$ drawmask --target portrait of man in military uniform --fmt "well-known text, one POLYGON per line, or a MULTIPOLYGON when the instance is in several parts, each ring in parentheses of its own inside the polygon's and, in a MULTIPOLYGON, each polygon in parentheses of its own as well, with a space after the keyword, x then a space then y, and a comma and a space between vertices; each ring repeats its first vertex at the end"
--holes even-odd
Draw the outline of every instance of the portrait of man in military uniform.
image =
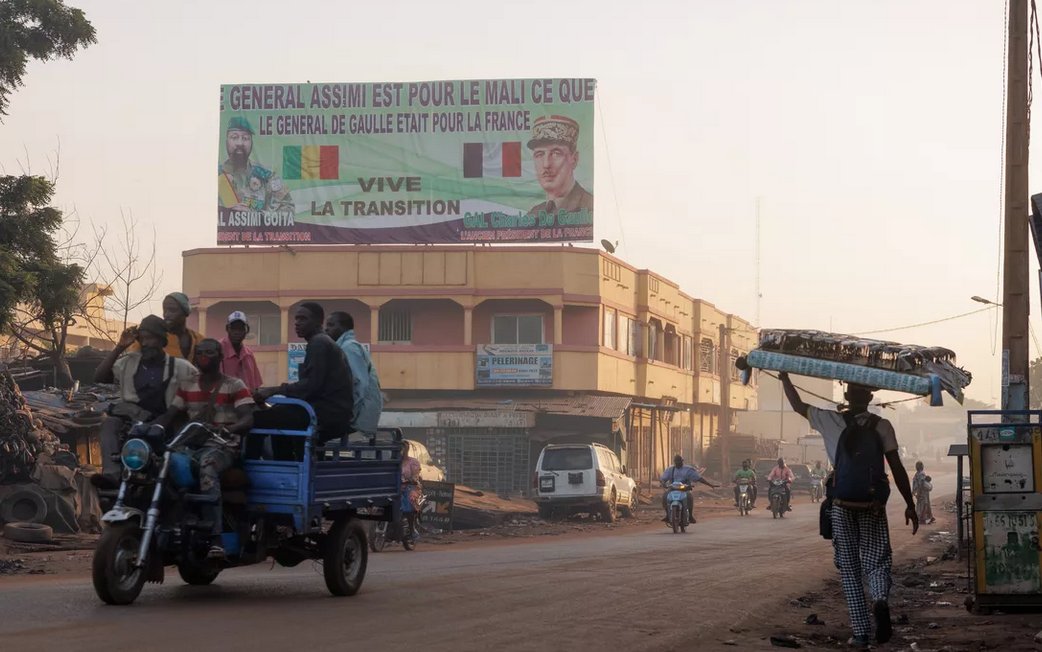
POLYGON ((579 161, 577 146, 579 134, 579 123, 566 117, 550 115, 538 118, 534 121, 531 134, 527 147, 532 151, 537 178, 546 195, 546 200, 530 209, 530 214, 537 214, 542 211, 556 213, 560 211, 577 212, 582 209, 593 210, 593 195, 576 182, 574 173, 579 161))
POLYGON ((247 119, 236 116, 229 120, 226 132, 226 150, 228 158, 219 167, 219 202, 221 206, 238 211, 274 211, 295 213, 293 201, 281 177, 271 169, 257 163, 251 159, 254 133, 253 127, 247 119))

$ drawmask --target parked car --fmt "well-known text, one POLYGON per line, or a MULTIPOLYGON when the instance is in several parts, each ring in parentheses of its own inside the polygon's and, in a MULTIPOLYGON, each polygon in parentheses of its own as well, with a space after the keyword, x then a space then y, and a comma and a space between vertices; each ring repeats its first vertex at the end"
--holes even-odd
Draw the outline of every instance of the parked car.
POLYGON ((436 465, 430 455, 428 450, 425 445, 414 440, 404 440, 410 445, 409 455, 419 461, 421 465, 421 480, 436 482, 444 482, 446 477, 445 471, 436 465))
POLYGON ((810 479, 811 475, 809 465, 800 463, 788 464, 796 479, 792 484, 790 488, 791 492, 800 491, 805 491, 809 493, 811 484, 810 479))
POLYGON ((631 517, 636 509, 639 489, 633 479, 628 476, 625 468, 611 449, 599 444, 570 444, 566 445, 548 445, 539 455, 533 480, 534 498, 542 518, 586 512, 600 517, 609 522, 614 522, 618 510, 625 517, 631 517))
POLYGON ((766 496, 769 485, 766 479, 776 465, 777 467, 777 458, 760 458, 754 463, 753 468, 756 474, 759 485, 759 490, 763 496, 766 496))

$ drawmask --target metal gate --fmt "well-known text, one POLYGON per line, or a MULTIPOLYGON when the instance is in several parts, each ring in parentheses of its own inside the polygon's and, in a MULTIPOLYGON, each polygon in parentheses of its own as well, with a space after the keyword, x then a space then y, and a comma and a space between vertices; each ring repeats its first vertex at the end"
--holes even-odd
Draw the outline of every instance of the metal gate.
POLYGON ((529 472, 529 438, 526 429, 512 428, 460 428, 443 430, 448 445, 447 474, 449 481, 478 489, 493 491, 502 495, 515 495, 528 493, 530 483, 529 472))

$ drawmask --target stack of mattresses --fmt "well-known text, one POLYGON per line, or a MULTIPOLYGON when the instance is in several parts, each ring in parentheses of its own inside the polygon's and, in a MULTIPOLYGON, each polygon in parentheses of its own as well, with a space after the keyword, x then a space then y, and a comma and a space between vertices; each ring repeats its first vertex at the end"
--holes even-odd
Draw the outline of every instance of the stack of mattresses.
POLYGON ((942 392, 947 392, 959 402, 963 401, 963 390, 971 381, 971 373, 956 366, 956 353, 946 348, 909 345, 817 331, 776 329, 761 331, 760 346, 737 361, 736 366, 743 371, 743 382, 748 383, 753 368, 842 381, 882 389, 931 397, 931 405, 942 405, 942 392))

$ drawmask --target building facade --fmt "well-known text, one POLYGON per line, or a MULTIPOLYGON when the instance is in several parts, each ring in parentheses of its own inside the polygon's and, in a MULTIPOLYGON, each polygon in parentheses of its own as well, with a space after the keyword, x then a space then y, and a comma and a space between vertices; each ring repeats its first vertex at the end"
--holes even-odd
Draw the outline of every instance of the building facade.
POLYGON ((595 249, 571 247, 406 246, 321 246, 311 247, 208 249, 184 251, 183 285, 193 304, 192 324, 208 336, 222 335, 228 313, 241 309, 251 318, 250 340, 266 383, 285 382, 290 372, 290 346, 301 342, 292 331, 292 312, 303 301, 319 301, 328 313, 339 309, 353 315, 357 340, 369 343, 387 400, 384 424, 406 426, 408 434, 431 444, 431 454, 446 465, 450 479, 480 483, 506 494, 527 491, 538 451, 550 441, 599 441, 615 448, 633 475, 648 483, 679 452, 696 461, 718 432, 725 391, 732 411, 756 409, 756 389, 741 385, 732 361, 755 345, 755 333, 748 323, 682 291, 676 283, 595 249))

